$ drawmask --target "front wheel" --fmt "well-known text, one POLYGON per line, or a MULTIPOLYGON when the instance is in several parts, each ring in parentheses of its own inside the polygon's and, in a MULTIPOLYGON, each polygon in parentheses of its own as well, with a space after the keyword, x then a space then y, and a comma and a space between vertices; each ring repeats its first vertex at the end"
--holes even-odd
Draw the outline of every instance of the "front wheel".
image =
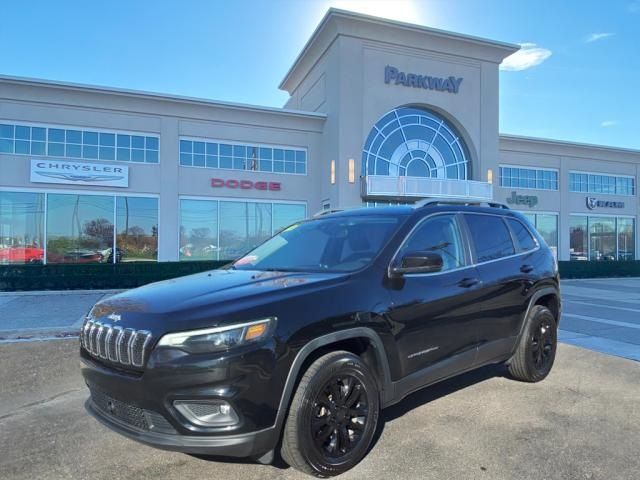
POLYGON ((529 382, 537 382, 543 380, 549 373, 554 363, 557 346, 557 325, 555 317, 549 309, 541 305, 535 305, 531 310, 526 320, 525 329, 515 352, 509 363, 509 372, 516 379, 529 382))
POLYGON ((379 414, 379 396, 376 380, 367 366, 358 356, 346 351, 336 351, 325 355, 313 362, 302 378, 293 399, 283 432, 282 457, 291 466, 305 473, 320 477, 328 477, 338 475, 352 468, 365 456, 375 433, 379 414))

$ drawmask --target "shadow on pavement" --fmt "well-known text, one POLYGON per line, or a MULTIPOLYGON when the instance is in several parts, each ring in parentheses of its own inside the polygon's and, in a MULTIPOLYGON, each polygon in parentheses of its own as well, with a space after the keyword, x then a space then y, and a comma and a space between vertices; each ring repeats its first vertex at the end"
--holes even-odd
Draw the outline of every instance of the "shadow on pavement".
MULTIPOLYGON (((452 378, 414 392, 398 403, 385 409, 381 412, 377 429, 368 451, 370 451, 375 447, 384 430, 385 423, 400 417, 419 407, 473 385, 497 377, 503 377, 508 376, 507 366, 498 364, 484 367, 452 378)), ((190 456, 206 461, 226 463, 245 464, 252 464, 259 463, 254 459, 190 454, 190 456)), ((280 443, 276 448, 274 460, 271 465, 276 468, 285 469, 290 468, 282 459, 279 453, 280 443)))

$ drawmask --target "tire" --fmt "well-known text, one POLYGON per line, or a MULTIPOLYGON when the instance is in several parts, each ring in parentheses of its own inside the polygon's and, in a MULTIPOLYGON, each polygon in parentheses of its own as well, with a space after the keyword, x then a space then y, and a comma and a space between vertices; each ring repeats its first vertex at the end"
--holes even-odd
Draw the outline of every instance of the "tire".
POLYGON ((376 380, 367 366, 358 356, 346 351, 337 351, 326 354, 314 361, 301 379, 290 407, 283 432, 281 455, 284 461, 301 472, 319 477, 329 477, 341 474, 353 467, 366 455, 376 430, 379 414, 379 394, 376 380))
POLYGON ((523 334, 520 339, 517 348, 508 365, 509 372, 515 379, 528 382, 538 382, 546 378, 553 366, 557 348, 557 325, 555 317, 549 309, 541 305, 535 305, 527 317, 523 334))

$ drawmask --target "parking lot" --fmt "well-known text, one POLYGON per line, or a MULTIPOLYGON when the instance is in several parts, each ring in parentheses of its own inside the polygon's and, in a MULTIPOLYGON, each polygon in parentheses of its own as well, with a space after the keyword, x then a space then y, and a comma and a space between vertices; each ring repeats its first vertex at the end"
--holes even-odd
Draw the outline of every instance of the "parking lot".
MULTIPOLYGON (((640 344, 640 279, 564 281, 563 285, 564 309, 560 346, 554 370, 542 384, 524 384, 509 379, 502 367, 486 368, 420 391, 384 412, 378 438, 365 460, 343 478, 488 479, 640 479, 640 365, 639 358, 640 344)), ((0 321, 0 383, 0 477, 4 479, 143 479, 304 478, 292 469, 221 459, 206 459, 152 449, 119 436, 105 429, 84 412, 83 405, 87 395, 77 367, 77 339, 15 341, 18 337, 61 336, 75 328, 84 304, 96 300, 68 295, 68 310, 61 304, 58 317, 49 315, 48 324, 39 326, 33 315, 27 329, 17 320, 25 304, 39 305, 40 311, 49 311, 38 296, 1 294, 5 315, 0 321)))

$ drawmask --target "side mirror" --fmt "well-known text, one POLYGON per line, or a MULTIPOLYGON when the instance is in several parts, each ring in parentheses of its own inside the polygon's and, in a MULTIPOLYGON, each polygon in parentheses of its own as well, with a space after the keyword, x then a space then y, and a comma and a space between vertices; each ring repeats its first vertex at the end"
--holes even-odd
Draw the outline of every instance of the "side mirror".
POLYGON ((401 276, 405 274, 426 273, 432 273, 441 271, 443 267, 443 259, 440 254, 431 252, 407 252, 401 259, 400 264, 391 268, 392 275, 397 276, 401 276))

